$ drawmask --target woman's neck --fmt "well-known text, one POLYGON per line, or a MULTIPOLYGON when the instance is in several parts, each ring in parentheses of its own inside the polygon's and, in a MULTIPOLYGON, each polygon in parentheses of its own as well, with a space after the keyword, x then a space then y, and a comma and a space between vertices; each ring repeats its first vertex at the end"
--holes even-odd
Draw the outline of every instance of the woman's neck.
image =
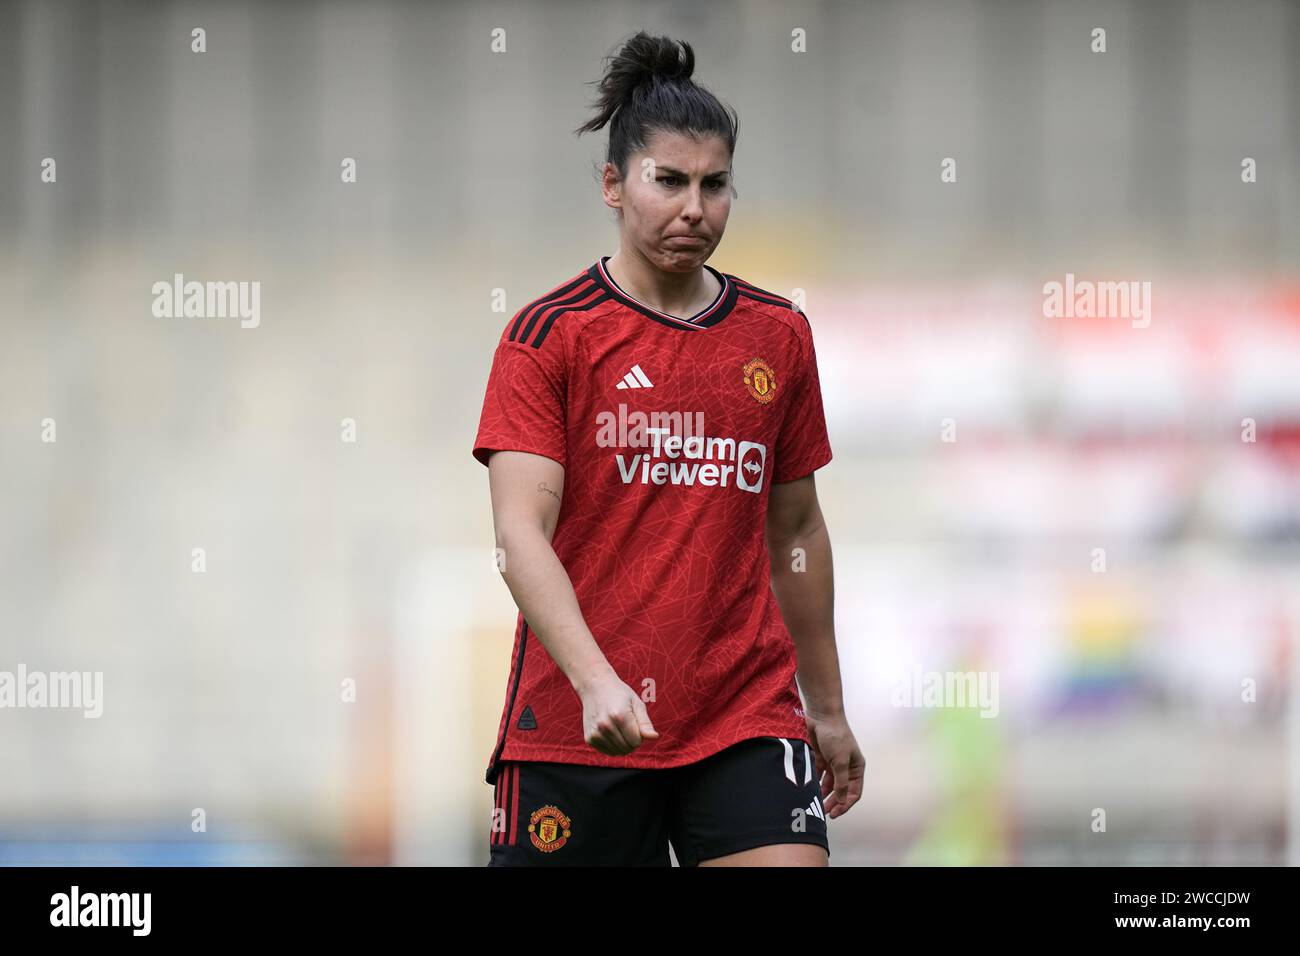
POLYGON ((626 254, 621 250, 606 261, 605 269, 621 289, 640 302, 658 311, 681 318, 689 318, 704 310, 718 295, 721 286, 709 270, 702 268, 691 272, 670 273, 656 268, 639 256, 626 254))

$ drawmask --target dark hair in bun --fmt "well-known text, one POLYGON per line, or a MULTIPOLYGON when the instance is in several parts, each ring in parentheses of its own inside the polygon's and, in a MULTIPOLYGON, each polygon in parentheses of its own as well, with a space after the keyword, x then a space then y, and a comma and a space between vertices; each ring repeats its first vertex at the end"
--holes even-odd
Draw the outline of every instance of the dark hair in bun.
POLYGON ((594 117, 574 132, 579 135, 610 125, 606 161, 615 165, 622 179, 626 177, 629 154, 645 148, 647 139, 656 131, 675 131, 701 138, 715 134, 726 143, 729 154, 734 154, 739 119, 734 109, 725 106, 710 92, 691 80, 695 61, 690 44, 640 31, 625 42, 617 53, 605 59, 608 65, 600 81, 594 117))

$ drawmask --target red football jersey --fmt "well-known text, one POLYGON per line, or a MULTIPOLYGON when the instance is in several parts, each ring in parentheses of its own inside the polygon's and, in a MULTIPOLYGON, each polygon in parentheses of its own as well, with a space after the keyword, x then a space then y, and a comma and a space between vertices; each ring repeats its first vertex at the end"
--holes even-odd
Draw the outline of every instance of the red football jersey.
POLYGON ((587 626, 614 670, 643 699, 658 736, 624 756, 603 755, 584 740, 580 697, 519 613, 502 720, 485 779, 494 783, 499 760, 534 760, 616 767, 663 768, 695 762, 747 738, 771 736, 809 740, 795 677, 796 651, 771 588, 764 522, 771 483, 801 479, 831 460, 810 323, 788 300, 707 266, 722 286, 713 304, 689 319, 667 315, 636 301, 615 284, 601 260, 526 306, 507 323, 494 354, 473 455, 485 465, 495 449, 543 454, 565 466, 561 506, 551 545, 568 573, 587 626))

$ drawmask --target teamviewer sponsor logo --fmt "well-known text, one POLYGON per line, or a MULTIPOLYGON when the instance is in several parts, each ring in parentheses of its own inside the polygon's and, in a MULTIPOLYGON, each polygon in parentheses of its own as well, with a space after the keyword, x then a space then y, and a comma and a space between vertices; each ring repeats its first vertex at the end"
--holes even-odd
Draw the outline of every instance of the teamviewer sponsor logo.
POLYGON ((653 439, 647 452, 629 455, 616 454, 620 478, 627 485, 639 480, 641 484, 725 487, 733 483, 740 490, 757 493, 762 491, 766 449, 762 444, 744 441, 738 445, 734 439, 697 436, 687 439, 667 434, 668 429, 647 429, 653 439))
POLYGON ((614 457, 623 484, 638 482, 643 484, 721 487, 733 486, 742 491, 761 493, 766 469, 766 446, 761 443, 706 435, 702 412, 634 411, 629 413, 625 404, 620 404, 617 411, 603 411, 596 414, 596 446, 619 449, 614 457))

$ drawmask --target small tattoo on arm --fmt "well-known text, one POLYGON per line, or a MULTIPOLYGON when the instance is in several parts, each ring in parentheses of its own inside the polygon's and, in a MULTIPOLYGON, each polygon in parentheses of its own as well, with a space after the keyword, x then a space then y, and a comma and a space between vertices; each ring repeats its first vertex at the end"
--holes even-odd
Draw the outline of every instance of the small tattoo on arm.
POLYGON ((558 500, 560 500, 560 495, 553 490, 548 488, 544 482, 538 482, 538 492, 545 492, 550 494, 558 500))

